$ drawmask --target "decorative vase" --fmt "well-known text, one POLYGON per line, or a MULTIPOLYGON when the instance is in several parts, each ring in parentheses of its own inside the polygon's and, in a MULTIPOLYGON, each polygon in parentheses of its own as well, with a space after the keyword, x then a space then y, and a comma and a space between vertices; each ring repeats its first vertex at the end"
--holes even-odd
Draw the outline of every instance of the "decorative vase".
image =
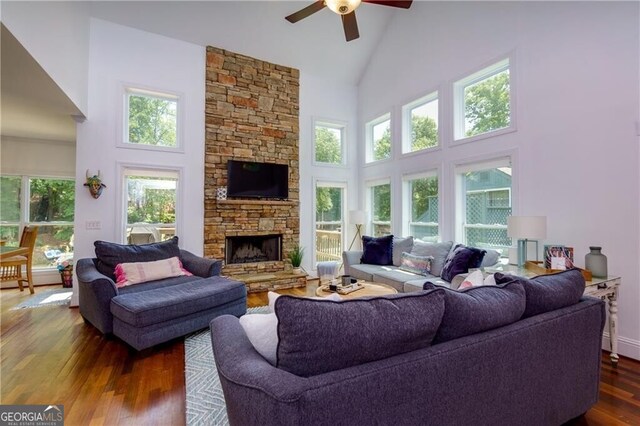
POLYGON ((591 271, 593 277, 606 278, 608 273, 607 268, 607 257, 601 253, 601 247, 595 246, 589 246, 590 251, 591 252, 585 255, 585 268, 591 271))
POLYGON ((60 271, 61 280, 62 282, 63 288, 70 288, 72 287, 73 277, 73 266, 69 265, 60 271))
POLYGON ((301 274, 302 272, 302 268, 300 267, 293 267, 292 272, 294 274, 301 274))
POLYGON ((227 198, 227 188, 225 187, 218 187, 216 191, 216 196, 217 200, 226 200, 227 198))

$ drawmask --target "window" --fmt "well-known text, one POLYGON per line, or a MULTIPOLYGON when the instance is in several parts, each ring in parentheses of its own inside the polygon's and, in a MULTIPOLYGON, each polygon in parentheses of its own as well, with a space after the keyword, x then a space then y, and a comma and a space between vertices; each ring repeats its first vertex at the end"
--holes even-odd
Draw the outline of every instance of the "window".
POLYGON ((0 219, 1 223, 0 236, 8 245, 15 246, 19 244, 21 232, 25 226, 34 225, 39 226, 38 235, 34 251, 33 268, 45 268, 54 267, 56 259, 64 254, 70 254, 73 250, 73 246, 75 195, 75 181, 71 179, 19 176, 2 176, 0 180, 1 201, 0 210, 0 219))
POLYGON ((316 257, 315 261, 341 261, 343 248, 344 235, 343 231, 344 227, 344 195, 346 186, 343 184, 317 182, 316 187, 316 206, 315 225, 316 257))
POLYGON ((403 107, 403 153, 412 152, 437 147, 439 143, 438 132, 438 93, 434 92, 403 107))
POLYGON ((178 97, 174 95, 158 93, 139 89, 127 88, 125 92, 125 130, 124 139, 127 145, 174 149, 179 147, 178 128, 178 97))
POLYGON ((405 235, 411 235, 426 241, 439 241, 439 202, 438 177, 433 173, 428 174, 408 176, 404 178, 406 199, 408 205, 405 211, 407 215, 405 228, 402 233, 405 235))
POLYGON ((314 141, 315 153, 315 161, 318 163, 323 163, 341 165, 345 163, 344 154, 344 127, 346 126, 332 123, 316 122, 315 125, 314 141))
POLYGON ((391 126, 390 113, 369 122, 366 126, 367 156, 367 162, 377 161, 391 158, 391 126))
POLYGON ((454 84, 454 107, 455 139, 458 140, 507 128, 512 125, 512 91, 510 79, 510 60, 506 59, 469 76, 459 81, 454 84))
POLYGON ((163 241, 172 237, 176 234, 176 214, 178 179, 178 172, 167 170, 126 169, 124 179, 126 204, 125 242, 132 244, 142 244, 163 241))
POLYGON ((370 184, 368 190, 368 203, 371 214, 371 234, 376 237, 391 234, 391 186, 389 182, 378 182, 370 184))
POLYGON ((506 256, 506 248, 511 247, 511 240, 507 236, 507 217, 511 215, 512 207, 511 191, 512 179, 512 170, 509 158, 492 161, 456 167, 456 197, 457 201, 456 210, 456 220, 457 224, 456 239, 468 245, 499 250, 506 256))

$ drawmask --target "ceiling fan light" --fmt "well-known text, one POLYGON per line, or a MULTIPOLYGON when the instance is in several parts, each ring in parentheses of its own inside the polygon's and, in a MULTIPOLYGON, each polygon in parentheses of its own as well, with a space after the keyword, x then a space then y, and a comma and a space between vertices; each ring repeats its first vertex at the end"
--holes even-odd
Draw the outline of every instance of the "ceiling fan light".
POLYGON ((325 4, 329 9, 338 14, 343 15, 353 12, 360 4, 362 0, 325 0, 325 4))

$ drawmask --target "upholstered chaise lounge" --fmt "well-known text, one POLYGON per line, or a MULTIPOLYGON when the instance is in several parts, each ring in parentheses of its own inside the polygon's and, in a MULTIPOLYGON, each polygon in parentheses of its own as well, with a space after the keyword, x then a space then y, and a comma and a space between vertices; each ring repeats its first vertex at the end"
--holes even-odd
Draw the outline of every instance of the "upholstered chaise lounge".
POLYGON ((221 268, 221 261, 202 258, 178 247, 178 237, 164 242, 141 245, 122 245, 100 241, 95 243, 97 257, 81 259, 77 262, 76 270, 78 275, 80 312, 84 319, 105 334, 112 333, 136 349, 140 350, 207 327, 214 317, 224 314, 240 316, 246 312, 246 289, 243 283, 219 276, 221 268), (181 275, 118 287, 114 270, 117 265, 138 262, 152 262, 178 256, 184 269, 193 275, 181 275))

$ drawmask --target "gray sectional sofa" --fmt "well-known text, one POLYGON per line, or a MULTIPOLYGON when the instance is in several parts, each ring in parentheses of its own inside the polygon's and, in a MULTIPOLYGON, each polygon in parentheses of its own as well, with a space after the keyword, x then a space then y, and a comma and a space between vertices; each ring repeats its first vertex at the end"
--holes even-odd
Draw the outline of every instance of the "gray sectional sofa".
POLYGON ((530 280, 504 276, 495 279, 501 284, 460 291, 434 286, 425 291, 336 302, 280 296, 275 303, 279 337, 277 365, 272 365, 254 349, 238 319, 230 316, 220 316, 210 323, 215 361, 224 393, 230 425, 353 425, 376 424, 391 425, 560 425, 587 412, 598 400, 602 332, 605 321, 605 304, 600 300, 583 297, 584 280, 577 270, 564 273, 530 280))
POLYGON ((178 247, 178 238, 174 238, 165 242, 140 245, 122 245, 100 241, 95 242, 97 257, 80 259, 76 265, 79 289, 79 309, 84 320, 94 326, 104 334, 114 334, 138 351, 207 327, 212 318, 224 314, 240 316, 246 312, 246 288, 243 283, 219 276, 222 261, 202 258, 178 247), (117 288, 113 269, 120 263, 157 261, 175 256, 179 257, 182 265, 192 276, 177 276, 117 288))
MULTIPOLYGON (((344 273, 359 279, 390 285, 399 292, 409 292, 422 290, 422 286, 426 280, 442 285, 457 288, 462 281, 462 277, 451 282, 440 279, 440 275, 446 258, 456 245, 451 241, 437 243, 423 242, 412 237, 393 238, 393 265, 377 265, 360 263, 364 251, 347 251, 343 252, 344 273), (400 265, 402 252, 415 253, 425 256, 433 256, 432 269, 430 274, 421 275, 400 269, 400 265)), ((494 250, 487 250, 480 267, 492 266, 499 261, 499 253, 494 250)))

